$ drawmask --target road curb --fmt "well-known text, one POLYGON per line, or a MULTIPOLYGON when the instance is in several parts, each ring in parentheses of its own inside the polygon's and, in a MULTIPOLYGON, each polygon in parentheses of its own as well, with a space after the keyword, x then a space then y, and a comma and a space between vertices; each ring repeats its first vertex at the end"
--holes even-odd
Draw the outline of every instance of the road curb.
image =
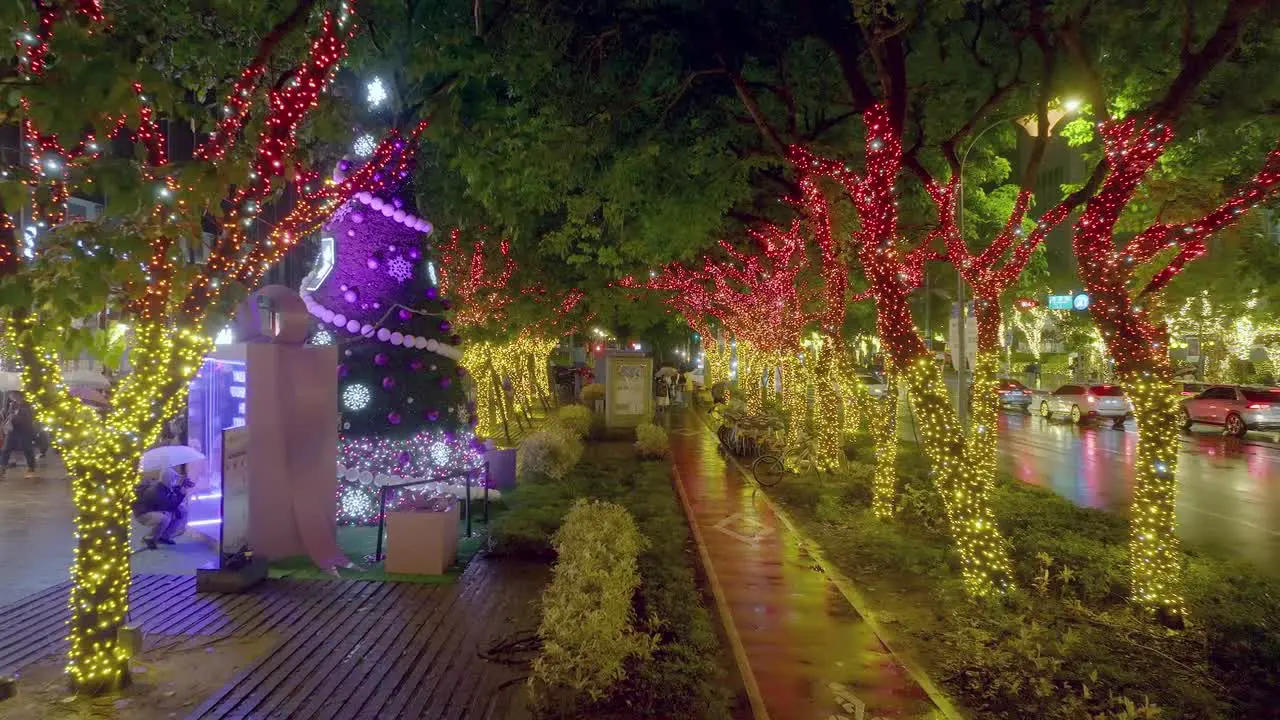
MULTIPOLYGON (((770 498, 766 490, 760 489, 759 493, 771 510, 798 539, 803 550, 811 556, 825 575, 829 578, 849 604, 868 625, 887 650, 901 663, 908 674, 922 689, 943 715, 949 720, 966 720, 947 695, 936 686, 928 675, 910 656, 894 649, 892 634, 876 620, 866 601, 850 579, 826 559, 819 545, 808 537, 798 526, 786 511, 770 498)), ((751 475, 736 456, 725 452, 725 456, 746 479, 751 475)), ((714 433, 704 414, 695 410, 705 428, 714 433)), ((682 488, 681 496, 684 501, 682 488)))
POLYGON ((752 670, 745 648, 739 635, 720 581, 713 565, 687 495, 683 487, 678 467, 673 457, 671 464, 673 481, 698 551, 700 560, 709 582, 719 615, 740 673, 752 712, 753 717, 757 720, 770 720, 764 700, 752 670))

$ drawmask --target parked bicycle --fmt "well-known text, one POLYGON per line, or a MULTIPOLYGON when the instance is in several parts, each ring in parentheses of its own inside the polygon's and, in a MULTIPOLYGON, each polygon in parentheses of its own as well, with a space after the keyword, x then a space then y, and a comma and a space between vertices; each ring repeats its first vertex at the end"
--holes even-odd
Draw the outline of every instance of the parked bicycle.
POLYGON ((749 470, 753 480, 760 486, 766 488, 776 485, 786 473, 786 466, 776 449, 782 447, 783 428, 779 421, 768 417, 748 415, 729 409, 713 413, 713 417, 719 417, 720 424, 716 431, 717 438, 726 453, 745 458, 754 454, 749 470))

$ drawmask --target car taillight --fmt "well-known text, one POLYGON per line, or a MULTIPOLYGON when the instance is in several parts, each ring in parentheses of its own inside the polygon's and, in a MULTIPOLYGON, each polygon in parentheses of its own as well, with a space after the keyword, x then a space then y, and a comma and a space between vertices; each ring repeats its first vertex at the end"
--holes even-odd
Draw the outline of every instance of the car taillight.
POLYGON ((1091 395, 1086 395, 1087 402, 1091 403, 1095 403, 1097 401, 1096 400, 1095 396, 1091 395))

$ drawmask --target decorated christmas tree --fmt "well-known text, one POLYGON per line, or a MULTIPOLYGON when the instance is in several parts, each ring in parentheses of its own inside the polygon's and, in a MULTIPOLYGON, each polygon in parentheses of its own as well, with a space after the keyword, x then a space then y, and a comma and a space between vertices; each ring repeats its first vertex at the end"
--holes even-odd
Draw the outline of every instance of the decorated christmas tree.
MULTIPOLYGON (((312 344, 339 344, 338 380, 341 418, 338 477, 339 521, 348 524, 377 522, 379 487, 442 477, 477 464, 458 364, 458 340, 444 314, 448 304, 435 285, 427 241, 433 226, 414 209, 409 167, 390 176, 374 174, 372 183, 332 215, 321 234, 321 250, 312 271, 303 282, 302 295, 317 324, 312 344)), ((434 494, 465 483, 456 479, 395 493, 388 501, 393 508, 415 495, 434 494)), ((358 161, 348 159, 339 164, 336 174, 340 177, 354 171, 358 161)), ((405 153, 413 150, 401 142, 391 151, 405 153)))

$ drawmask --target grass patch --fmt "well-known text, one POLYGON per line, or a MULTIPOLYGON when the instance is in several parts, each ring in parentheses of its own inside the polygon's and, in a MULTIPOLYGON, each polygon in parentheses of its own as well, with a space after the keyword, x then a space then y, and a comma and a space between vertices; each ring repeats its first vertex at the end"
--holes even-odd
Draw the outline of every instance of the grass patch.
POLYGON ((866 445, 851 448, 850 470, 839 475, 791 477, 768 492, 822 548, 827 558, 860 585, 901 646, 924 666, 974 718, 1090 718, 1119 719, 1155 717, 1147 703, 1160 708, 1159 718, 1280 718, 1280 583, 1241 564, 1188 552, 1186 597, 1190 618, 1187 631, 1172 633, 1134 615, 1126 602, 1128 525, 1123 516, 1076 506, 1049 491, 1000 477, 994 500, 996 516, 1011 546, 1018 589, 1002 604, 975 603, 965 598, 948 536, 941 502, 928 479, 927 465, 911 445, 900 448, 898 514, 896 522, 878 522, 869 512, 872 465, 866 445))
POLYGON ((647 661, 630 660, 625 678, 604 698, 590 707, 576 707, 575 717, 729 718, 729 695, 720 659, 724 656, 710 616, 702 604, 694 573, 691 538, 665 463, 637 461, 630 443, 604 443, 588 445, 582 461, 564 480, 524 479, 518 489, 503 496, 510 509, 493 523, 492 550, 496 553, 550 561, 554 556, 549 540, 576 499, 587 498, 618 503, 630 512, 649 544, 639 557, 640 584, 635 597, 635 612, 643 631, 659 635, 658 647, 647 661))
MULTIPOLYGON (((442 575, 421 575, 386 572, 381 563, 371 564, 364 559, 375 553, 378 526, 342 526, 337 528, 337 542, 339 547, 355 567, 348 569, 338 568, 338 576, 344 579, 429 584, 447 584, 456 581, 474 556, 484 547, 489 535, 489 528, 483 521, 481 505, 477 503, 474 508, 477 514, 473 524, 473 537, 465 537, 465 522, 460 522, 457 563, 442 575)), ((268 571, 269 577, 314 580, 333 580, 333 575, 316 567, 308 556, 295 556, 271 562, 268 571)), ((490 526, 506 508, 500 500, 490 505, 490 526)))

